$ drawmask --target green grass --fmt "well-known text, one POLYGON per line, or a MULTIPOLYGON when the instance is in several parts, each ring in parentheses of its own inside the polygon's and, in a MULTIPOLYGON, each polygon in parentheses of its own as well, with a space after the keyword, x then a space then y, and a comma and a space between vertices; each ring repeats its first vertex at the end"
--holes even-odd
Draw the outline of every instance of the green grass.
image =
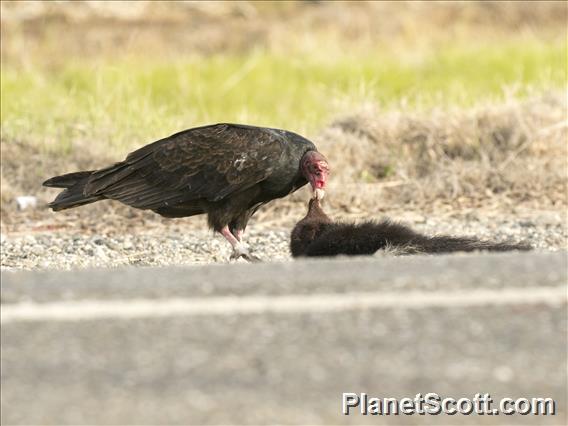
POLYGON ((55 69, 34 65, 19 69, 3 63, 1 75, 1 125, 3 141, 23 140, 60 152, 71 152, 74 141, 81 140, 120 153, 182 129, 213 122, 239 122, 285 128, 311 134, 337 114, 347 113, 365 101, 377 102, 385 108, 399 105, 403 99, 409 108, 426 108, 434 106, 466 106, 502 98, 504 87, 518 85, 522 97, 530 87, 555 88, 566 86, 566 43, 547 44, 534 41, 478 46, 451 46, 413 56, 381 52, 353 53, 321 52, 316 56, 306 54, 289 57, 260 51, 247 56, 186 57, 170 61, 149 58, 131 58, 102 62, 68 62, 55 69))

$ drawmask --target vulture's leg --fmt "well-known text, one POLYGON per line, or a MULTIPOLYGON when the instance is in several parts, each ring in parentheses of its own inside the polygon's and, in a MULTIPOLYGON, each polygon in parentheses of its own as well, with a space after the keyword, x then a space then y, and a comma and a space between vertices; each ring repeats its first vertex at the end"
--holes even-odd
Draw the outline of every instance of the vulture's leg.
POLYGON ((220 231, 224 238, 231 244, 233 248, 233 252, 230 258, 233 259, 237 259, 241 257, 249 261, 259 261, 260 259, 250 254, 249 250, 247 245, 240 241, 240 238, 242 238, 242 232, 237 231, 238 238, 233 235, 230 230, 228 226, 224 226, 220 231))

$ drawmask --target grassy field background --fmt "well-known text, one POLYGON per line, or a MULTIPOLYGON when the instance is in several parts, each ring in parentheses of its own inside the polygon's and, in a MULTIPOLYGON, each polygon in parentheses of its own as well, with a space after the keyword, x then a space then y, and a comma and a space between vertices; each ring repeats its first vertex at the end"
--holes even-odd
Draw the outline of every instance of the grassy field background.
POLYGON ((531 91, 562 86, 565 78, 566 42, 545 43, 532 40, 496 45, 487 44, 471 46, 448 45, 425 53, 419 59, 402 61, 393 54, 379 51, 351 52, 339 56, 319 58, 303 53, 292 58, 282 54, 258 50, 246 55, 218 54, 207 57, 189 57, 157 62, 150 57, 137 57, 100 63, 72 60, 53 69, 39 65, 23 68, 7 64, 2 74, 2 132, 7 139, 27 138, 52 151, 70 152, 75 140, 87 137, 120 155, 143 143, 198 124, 217 122, 243 122, 313 133, 328 123, 333 117, 367 102, 375 103, 386 109, 406 108, 422 110, 434 107, 470 107, 485 101, 500 102, 510 90, 523 99, 531 91))
MULTIPOLYGON (((14 209, 14 196, 32 193, 45 202, 53 195, 40 187, 42 179, 82 167, 99 167, 124 157, 130 150, 185 128, 216 122, 238 122, 290 129, 312 138, 331 161, 334 174, 329 208, 349 213, 405 210, 418 211, 447 211, 464 214, 474 208, 510 212, 521 210, 564 212, 567 206, 566 118, 567 60, 566 31, 567 5, 563 2, 457 2, 453 3, 385 2, 230 2, 222 3, 142 2, 132 6, 118 2, 2 2, 1 132, 2 136, 2 222, 4 227, 25 217, 14 209)), ((294 218, 305 197, 302 193, 270 206, 261 215, 265 220, 285 212, 294 218)))

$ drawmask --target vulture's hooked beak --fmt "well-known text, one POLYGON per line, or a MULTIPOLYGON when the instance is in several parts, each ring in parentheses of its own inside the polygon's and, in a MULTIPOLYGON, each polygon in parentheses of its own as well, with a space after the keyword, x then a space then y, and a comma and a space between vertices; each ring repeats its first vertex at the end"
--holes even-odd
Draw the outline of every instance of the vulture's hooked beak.
POLYGON ((325 190, 321 188, 317 188, 313 190, 313 198, 315 198, 317 200, 321 200, 324 198, 325 194, 325 190))

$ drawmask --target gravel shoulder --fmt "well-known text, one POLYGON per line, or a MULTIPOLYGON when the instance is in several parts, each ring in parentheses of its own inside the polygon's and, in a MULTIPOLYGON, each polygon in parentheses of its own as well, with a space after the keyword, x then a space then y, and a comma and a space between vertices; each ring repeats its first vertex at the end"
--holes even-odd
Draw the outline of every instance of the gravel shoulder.
MULTIPOLYGON (((32 232, 21 231, 2 234, 1 251, 1 265, 3 270, 66 269, 102 267, 115 267, 127 265, 152 266, 187 265, 217 263, 227 263, 231 252, 230 248, 223 238, 206 229, 202 224, 195 221, 157 221, 147 226, 130 227, 118 226, 102 229, 43 230, 32 232)), ((490 217, 456 218, 428 218, 415 214, 408 214, 401 219, 416 230, 429 234, 442 234, 471 236, 498 241, 526 241, 539 250, 555 250, 566 249, 568 230, 560 215, 550 217, 541 215, 533 218, 490 217)), ((245 238, 257 256, 266 262, 291 260, 289 249, 289 234, 294 222, 271 225, 257 221, 250 225, 245 238)))

